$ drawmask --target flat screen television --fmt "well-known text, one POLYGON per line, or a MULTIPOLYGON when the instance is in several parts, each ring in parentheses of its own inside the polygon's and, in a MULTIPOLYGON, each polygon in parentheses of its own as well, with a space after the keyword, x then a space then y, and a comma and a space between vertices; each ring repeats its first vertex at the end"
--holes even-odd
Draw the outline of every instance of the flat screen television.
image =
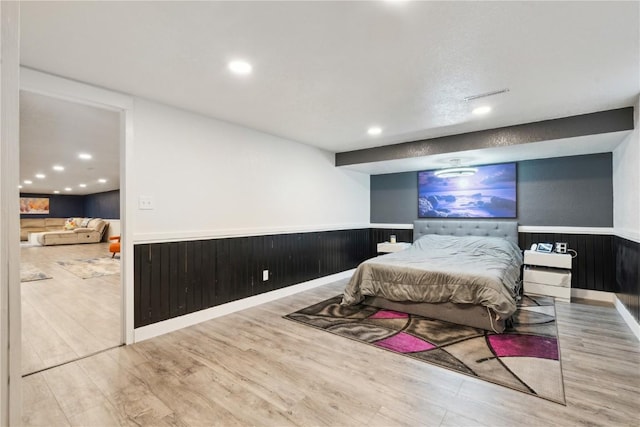
POLYGON ((423 171, 418 173, 418 218, 443 218, 447 217, 458 218, 516 218, 516 163, 507 163, 473 167, 478 169, 474 175, 447 178, 437 177, 433 171, 423 171))

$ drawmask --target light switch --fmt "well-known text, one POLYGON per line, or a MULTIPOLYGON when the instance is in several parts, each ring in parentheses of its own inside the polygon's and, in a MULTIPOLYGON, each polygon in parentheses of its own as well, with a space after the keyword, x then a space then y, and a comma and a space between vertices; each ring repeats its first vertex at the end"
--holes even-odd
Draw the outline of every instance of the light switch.
POLYGON ((153 210, 154 206, 153 197, 149 196, 139 196, 139 209, 142 210, 153 210))

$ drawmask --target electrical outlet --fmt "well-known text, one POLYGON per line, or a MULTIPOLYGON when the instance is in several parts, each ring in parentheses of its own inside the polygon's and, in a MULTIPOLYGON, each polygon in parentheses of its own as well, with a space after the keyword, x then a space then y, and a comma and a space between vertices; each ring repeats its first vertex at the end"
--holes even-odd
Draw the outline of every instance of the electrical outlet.
POLYGON ((152 210, 154 209, 154 205, 153 198, 150 196, 139 196, 139 209, 142 210, 152 210))
POLYGON ((263 281, 268 281, 269 279, 269 270, 263 270, 263 281))

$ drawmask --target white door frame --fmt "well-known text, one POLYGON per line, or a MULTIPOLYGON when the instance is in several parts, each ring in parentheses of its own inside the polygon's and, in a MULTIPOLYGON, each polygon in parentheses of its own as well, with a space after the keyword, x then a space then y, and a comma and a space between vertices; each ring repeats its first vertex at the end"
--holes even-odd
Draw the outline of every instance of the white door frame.
POLYGON ((121 240, 121 343, 130 344, 134 342, 133 263, 133 208, 135 204, 129 178, 133 176, 130 170, 133 150, 133 97, 52 75, 24 67, 20 68, 20 89, 26 91, 105 109, 121 112, 120 161, 120 204, 121 240))
POLYGON ((20 7, 18 2, 0 2, 0 177, 0 425, 21 425, 22 409, 21 382, 21 308, 19 269, 20 257, 19 234, 19 56, 19 17, 20 7))

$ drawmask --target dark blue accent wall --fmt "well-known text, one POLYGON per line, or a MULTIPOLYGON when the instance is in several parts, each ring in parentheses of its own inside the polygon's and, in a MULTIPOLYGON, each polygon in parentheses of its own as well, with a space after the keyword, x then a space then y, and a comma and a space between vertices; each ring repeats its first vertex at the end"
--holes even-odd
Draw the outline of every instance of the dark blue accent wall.
POLYGON ((612 152, 587 155, 522 161, 518 163, 518 221, 520 225, 537 226, 613 227, 613 177, 612 152))
POLYGON ((45 218, 49 217, 56 218, 81 217, 85 217, 84 200, 84 196, 70 195, 56 195, 25 193, 21 193, 19 197, 36 197, 49 198, 50 214, 21 214, 20 218, 45 218))
POLYGON ((84 217, 110 219, 120 219, 120 197, 119 190, 109 191, 110 192, 97 193, 84 196, 74 195, 58 195, 27 193, 21 193, 19 197, 38 197, 49 198, 50 212, 48 215, 44 214, 21 214, 21 218, 45 218, 49 217, 54 218, 84 217))
MULTIPOLYGON (((612 153, 597 154, 523 161, 518 162, 517 169, 518 180, 517 187, 517 219, 520 225, 535 226, 613 227, 613 217, 612 153)), ((411 224, 417 218, 417 172, 401 173, 371 176, 370 219, 372 223, 411 224)))
POLYGON ((120 194, 119 190, 115 190, 107 192, 91 194, 84 197, 84 210, 86 218, 87 217, 109 219, 120 219, 120 194))

